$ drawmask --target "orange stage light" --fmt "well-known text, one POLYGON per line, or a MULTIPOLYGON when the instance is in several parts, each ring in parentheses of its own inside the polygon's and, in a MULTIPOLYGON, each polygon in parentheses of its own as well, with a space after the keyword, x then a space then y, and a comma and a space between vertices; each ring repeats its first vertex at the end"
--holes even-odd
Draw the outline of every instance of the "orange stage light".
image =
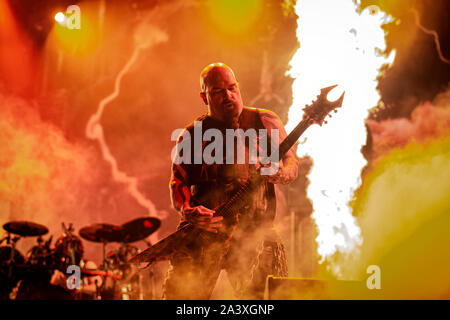
POLYGON ((58 12, 57 14, 56 12, 54 19, 55 17, 55 22, 56 20, 59 24, 64 25, 66 20, 66 17, 64 13, 60 12, 58 12))
POLYGON ((258 0, 248 0, 244 1, 236 0, 219 0, 208 3, 209 12, 216 26, 226 33, 237 34, 244 32, 254 25, 257 20, 260 16, 262 9, 262 1, 258 0))

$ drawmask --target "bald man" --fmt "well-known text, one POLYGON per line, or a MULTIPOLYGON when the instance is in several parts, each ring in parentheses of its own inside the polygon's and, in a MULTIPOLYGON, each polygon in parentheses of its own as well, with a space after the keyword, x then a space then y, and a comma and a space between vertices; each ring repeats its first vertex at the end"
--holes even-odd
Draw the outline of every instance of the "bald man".
MULTIPOLYGON (((273 227, 276 207, 274 184, 280 183, 285 184, 292 182, 297 176, 298 160, 293 147, 279 162, 277 173, 267 176, 259 186, 246 200, 245 206, 236 213, 231 240, 225 248, 218 253, 209 243, 202 243, 194 248, 187 255, 186 252, 178 254, 171 260, 163 291, 165 299, 209 299, 221 270, 225 269, 237 297, 244 299, 262 299, 267 275, 287 276, 287 265, 283 246, 273 227)), ((261 164, 249 161, 249 140, 244 140, 245 149, 239 149, 233 145, 234 151, 245 150, 245 163, 221 161, 206 164, 201 155, 202 162, 188 161, 183 162, 173 161, 170 185, 172 205, 182 214, 179 229, 188 223, 209 233, 221 233, 224 229, 223 216, 214 216, 214 209, 231 198, 243 183, 256 174, 260 174, 261 164)), ((186 127, 178 140, 177 145, 193 141, 209 129, 219 130, 225 138, 228 129, 257 130, 266 129, 270 140, 272 129, 278 130, 279 143, 287 136, 282 123, 276 114, 267 110, 247 107, 243 105, 238 82, 231 68, 222 63, 214 63, 205 67, 200 74, 201 99, 208 108, 208 112, 186 127), (201 134, 195 127, 201 124, 201 134)), ((205 151, 211 141, 202 141, 201 152, 205 151)), ((192 160, 199 151, 192 146, 191 154, 192 160)), ((222 155, 225 155, 230 146, 226 145, 222 155)))

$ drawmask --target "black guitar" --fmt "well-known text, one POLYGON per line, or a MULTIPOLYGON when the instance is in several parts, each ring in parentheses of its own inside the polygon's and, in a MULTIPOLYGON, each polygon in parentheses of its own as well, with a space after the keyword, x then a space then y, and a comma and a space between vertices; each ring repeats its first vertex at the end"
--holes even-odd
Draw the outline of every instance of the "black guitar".
MULTIPOLYGON (((175 253, 184 253, 189 254, 191 248, 195 248, 197 244, 206 243, 216 243, 215 248, 220 251, 226 251, 233 232, 235 228, 235 224, 225 222, 236 221, 235 217, 240 208, 245 205, 248 195, 252 193, 262 182, 263 178, 258 174, 256 178, 247 180, 230 199, 215 209, 215 216, 222 216, 227 231, 216 234, 197 228, 190 224, 187 224, 170 235, 130 259, 129 263, 137 263, 148 262, 147 266, 158 261, 167 260, 171 258, 175 253)), ((337 113, 337 108, 341 107, 345 92, 341 96, 338 100, 331 102, 327 100, 326 96, 336 85, 321 89, 321 93, 311 105, 304 108, 304 112, 303 119, 283 141, 279 146, 279 158, 281 159, 296 142, 309 126, 313 124, 322 125, 333 110, 337 113)))

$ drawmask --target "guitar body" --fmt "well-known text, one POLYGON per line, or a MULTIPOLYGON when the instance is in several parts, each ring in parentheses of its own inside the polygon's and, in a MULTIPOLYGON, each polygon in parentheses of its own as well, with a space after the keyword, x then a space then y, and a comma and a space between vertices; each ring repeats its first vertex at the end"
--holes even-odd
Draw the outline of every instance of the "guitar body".
POLYGON ((159 261, 169 260, 176 255, 181 255, 199 258, 202 255, 206 256, 206 251, 208 256, 219 258, 227 253, 229 248, 232 235, 237 225, 225 222, 221 231, 217 234, 199 229, 188 223, 181 227, 176 231, 136 256, 129 261, 133 263, 149 262, 149 265, 159 261))

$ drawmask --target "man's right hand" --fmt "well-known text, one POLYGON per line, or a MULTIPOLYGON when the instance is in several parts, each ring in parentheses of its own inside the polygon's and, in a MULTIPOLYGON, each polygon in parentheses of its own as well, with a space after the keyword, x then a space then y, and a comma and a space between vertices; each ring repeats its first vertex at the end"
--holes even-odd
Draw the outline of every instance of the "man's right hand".
POLYGON ((183 206, 182 213, 186 220, 190 223, 196 227, 210 232, 217 233, 220 228, 222 227, 222 223, 223 217, 221 216, 214 217, 213 215, 215 211, 207 208, 203 206, 197 206, 193 207, 187 206, 183 206))

